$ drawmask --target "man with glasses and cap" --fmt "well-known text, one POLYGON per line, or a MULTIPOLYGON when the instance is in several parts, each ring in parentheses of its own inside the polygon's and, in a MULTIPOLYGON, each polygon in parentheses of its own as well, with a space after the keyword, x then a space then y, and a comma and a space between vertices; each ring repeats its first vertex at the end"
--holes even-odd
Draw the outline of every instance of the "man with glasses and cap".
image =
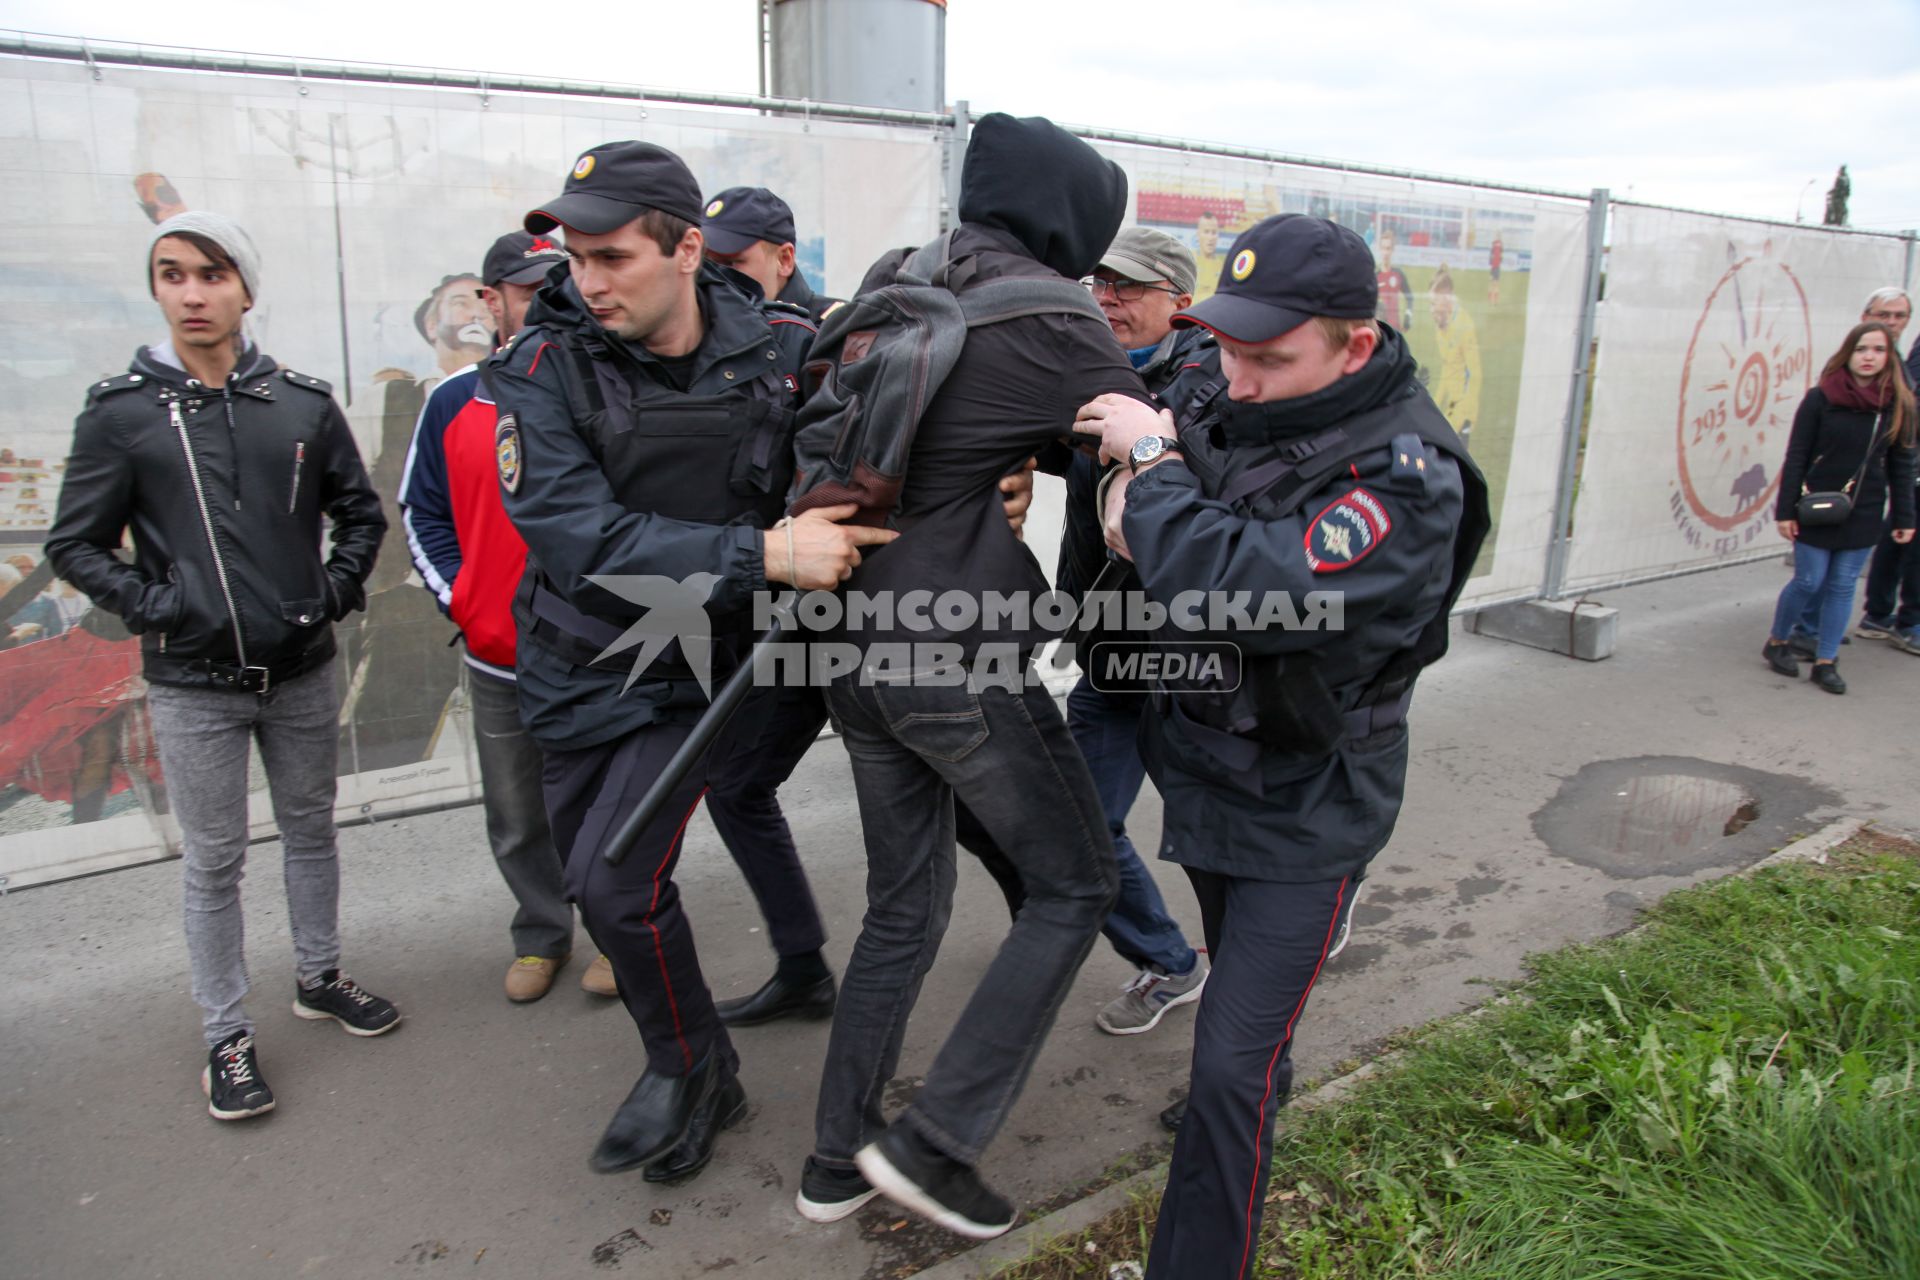
POLYGON ((1375 266, 1364 240, 1327 219, 1285 214, 1259 222, 1235 240, 1215 295, 1172 318, 1217 334, 1226 386, 1175 418, 1108 395, 1083 407, 1077 429, 1100 437, 1103 457, 1127 464, 1104 500, 1109 544, 1134 561, 1149 597, 1166 605, 1188 590, 1245 599, 1254 617, 1205 638, 1237 646, 1229 677, 1156 686, 1141 746, 1165 804, 1161 857, 1184 866, 1199 899, 1212 968, 1196 1021, 1191 1087, 1147 1266, 1150 1280, 1246 1276, 1259 1230, 1277 1112, 1290 1087, 1292 1038, 1357 879, 1388 840, 1400 809, 1409 751, 1405 715, 1415 675, 1445 651, 1447 615, 1487 529, 1486 489, 1460 441, 1419 383, 1405 342, 1376 316, 1375 266), (1279 595, 1307 609, 1261 627, 1279 595))
POLYGON ((704 205, 702 227, 708 260, 738 272, 757 283, 765 298, 799 309, 816 324, 841 300, 815 293, 795 262, 797 236, 791 209, 783 199, 764 187, 733 187, 720 192, 704 205))
MULTIPOLYGON (((523 331, 486 365, 500 413, 492 450, 507 512, 528 546, 529 566, 515 597, 519 711, 543 755, 543 793, 568 892, 614 971, 645 1048, 646 1069, 613 1117, 590 1162, 601 1173, 646 1166, 649 1181, 689 1177, 708 1163, 717 1134, 746 1112, 737 1058, 702 975, 690 925, 672 878, 685 830, 717 765, 690 769, 658 820, 613 864, 603 856, 613 835, 687 737, 712 689, 747 652, 754 595, 780 583, 806 590, 833 588, 860 562, 860 547, 891 540, 889 531, 841 525, 855 507, 828 508, 783 523, 800 362, 813 328, 800 316, 772 313, 703 259, 700 188, 679 156, 652 143, 607 142, 579 156, 560 196, 526 215, 532 235, 562 231, 571 269, 538 289, 523 331)), ((794 858, 786 894, 811 897, 794 858)))

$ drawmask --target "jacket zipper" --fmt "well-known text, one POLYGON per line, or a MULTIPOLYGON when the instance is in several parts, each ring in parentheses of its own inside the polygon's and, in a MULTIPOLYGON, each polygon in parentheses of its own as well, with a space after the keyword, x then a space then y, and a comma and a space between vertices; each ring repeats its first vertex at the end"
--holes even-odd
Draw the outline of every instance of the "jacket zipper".
POLYGON ((241 463, 232 397, 232 387, 238 375, 236 371, 230 372, 222 390, 225 416, 231 455, 231 477, 236 511, 242 509, 241 492, 241 463))
POLYGON ((295 514, 299 494, 301 474, 305 455, 305 441, 297 441, 295 447, 295 453, 292 477, 292 485, 287 509, 289 514, 295 514))
POLYGON ((244 669, 248 664, 244 640, 226 569, 220 554, 200 473, 192 447, 189 434, 177 399, 169 403, 170 420, 179 437, 211 554, 214 568, 232 624, 239 664, 244 669))

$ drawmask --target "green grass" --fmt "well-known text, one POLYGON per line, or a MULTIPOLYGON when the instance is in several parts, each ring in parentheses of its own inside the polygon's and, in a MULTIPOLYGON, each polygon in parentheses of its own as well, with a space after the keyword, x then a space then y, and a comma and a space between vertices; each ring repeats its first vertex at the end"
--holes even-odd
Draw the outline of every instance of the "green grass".
MULTIPOLYGON (((1679 1280, 1854 1280, 1920 1276, 1920 867, 1910 847, 1898 854, 1854 850, 1827 867, 1788 866, 1671 895, 1633 935, 1534 958, 1533 977, 1506 1002, 1426 1032, 1344 1102, 1287 1118, 1276 1149, 1257 1277, 1296 1278, 1472 1277, 1478 1280, 1679 1280)), ((1147 1201, 1074 1242, 1061 1242, 1009 1276, 1104 1275, 1112 1260, 1135 1257, 1153 1209, 1147 1201)))

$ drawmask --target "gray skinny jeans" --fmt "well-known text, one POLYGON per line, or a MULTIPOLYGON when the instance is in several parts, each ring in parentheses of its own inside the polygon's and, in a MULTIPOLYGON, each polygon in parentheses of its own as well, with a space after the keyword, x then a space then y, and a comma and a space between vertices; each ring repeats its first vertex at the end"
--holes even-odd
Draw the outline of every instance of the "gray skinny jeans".
POLYGON ((261 694, 152 684, 148 691, 149 706, 171 806, 182 831, 185 933, 191 963, 193 999, 202 1007, 205 1039, 210 1047, 254 1027, 241 1005, 248 988, 240 891, 247 849, 248 743, 258 741, 284 850, 284 877, 298 979, 307 981, 338 965, 340 945, 337 921, 339 874, 334 818, 338 704, 332 663, 261 694))

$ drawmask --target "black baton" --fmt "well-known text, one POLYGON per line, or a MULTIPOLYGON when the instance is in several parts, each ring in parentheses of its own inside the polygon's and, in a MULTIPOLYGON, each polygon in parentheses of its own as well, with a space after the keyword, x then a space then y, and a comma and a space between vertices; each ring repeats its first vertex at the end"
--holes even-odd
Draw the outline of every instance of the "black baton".
POLYGON ((606 845, 603 855, 609 866, 620 864, 690 771, 698 763, 753 687, 756 659, 762 650, 780 641, 784 623, 777 618, 751 648, 746 660, 729 678, 636 807, 628 815, 606 845))

